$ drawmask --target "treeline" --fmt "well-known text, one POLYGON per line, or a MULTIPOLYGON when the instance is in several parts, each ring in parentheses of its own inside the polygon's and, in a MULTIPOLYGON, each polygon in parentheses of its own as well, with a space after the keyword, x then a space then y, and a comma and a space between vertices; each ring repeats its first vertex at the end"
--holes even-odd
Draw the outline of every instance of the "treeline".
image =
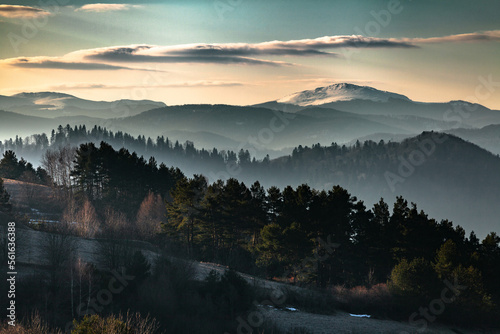
POLYGON ((272 161, 271 174, 278 184, 282 184, 289 180, 301 180, 316 188, 334 182, 350 189, 354 188, 369 191, 376 186, 392 192, 408 187, 408 182, 413 182, 417 186, 421 180, 419 176, 426 178, 440 178, 450 187, 460 187, 465 184, 470 187, 471 183, 500 184, 499 175, 489 172, 490 168, 500 168, 500 160, 497 156, 459 138, 450 135, 433 132, 424 132, 418 136, 399 142, 386 142, 382 140, 377 143, 370 140, 362 142, 358 141, 350 147, 343 146, 333 143, 329 146, 315 145, 295 148, 291 155, 272 161), (458 182, 453 178, 462 173, 468 176, 458 182), (482 171, 470 174, 471 166, 482 171), (407 178, 409 174, 417 176, 412 178, 407 178), (454 169, 454 173, 447 172, 454 169), (475 182, 470 182, 473 177, 475 182))
POLYGON ((72 149, 67 146, 47 151, 42 160, 42 164, 52 182, 55 196, 59 199, 61 214, 60 221, 69 225, 73 232, 84 237, 124 238, 134 234, 134 239, 153 240, 160 229, 160 224, 165 218, 165 202, 174 186, 185 176, 178 168, 168 167, 164 163, 158 164, 153 157, 147 160, 123 148, 117 151, 104 141, 98 147, 91 143, 83 144, 77 149, 72 149))
MULTIPOLYGON (((158 161, 163 162, 171 166, 183 167, 189 170, 197 163, 201 163, 204 170, 208 168, 215 170, 225 169, 226 164, 249 163, 251 158, 248 150, 242 150, 238 152, 228 151, 219 151, 215 148, 211 150, 196 149, 192 142, 179 143, 159 135, 156 139, 140 135, 136 137, 120 131, 115 132, 109 131, 104 127, 96 126, 88 130, 85 125, 72 127, 67 124, 64 128, 61 124, 56 130, 52 130, 50 137, 46 134, 36 134, 23 139, 18 137, 0 142, 0 152, 11 150, 20 156, 27 157, 36 161, 41 159, 46 150, 55 150, 63 146, 77 147, 83 143, 93 143, 98 145, 102 140, 116 149, 125 148, 145 157, 154 156, 158 161)), ((200 170, 194 167, 193 171, 200 170)))
MULTIPOLYGON (((67 126, 52 130, 51 135, 42 134, 34 135, 23 139, 17 137, 0 143, 0 152, 13 150, 16 154, 32 161, 41 161, 46 151, 55 151, 62 147, 76 148, 83 143, 93 143, 98 146, 102 140, 117 150, 124 148, 148 159, 153 156, 158 163, 180 168, 186 175, 203 174, 213 182, 219 179, 226 180, 233 177, 250 184, 257 180, 262 184, 268 186, 274 185, 282 187, 289 185, 297 186, 304 182, 317 189, 328 189, 335 184, 348 188, 354 193, 370 194, 372 200, 396 191, 418 190, 419 196, 423 192, 419 187, 421 181, 418 176, 428 178, 437 174, 443 183, 448 183, 447 188, 456 188, 458 194, 463 184, 471 189, 475 183, 495 184, 488 191, 491 196, 495 196, 496 183, 500 185, 500 179, 488 172, 488 166, 500 166, 498 157, 466 144, 463 140, 449 135, 427 132, 399 143, 381 141, 377 143, 372 141, 358 142, 351 146, 341 145, 334 143, 328 146, 317 144, 310 146, 297 146, 290 155, 271 160, 268 156, 260 160, 253 157, 248 149, 242 149, 238 151, 196 148, 192 142, 179 143, 163 136, 152 138, 141 136, 135 137, 127 133, 108 131, 105 127, 95 126, 91 129, 81 126, 67 126), (450 178, 458 173, 466 173, 472 180, 467 183, 454 182, 450 178), (416 176, 407 180, 398 173, 402 165, 407 172, 419 167, 416 176), (484 172, 469 173, 470 165, 479 168, 483 166, 484 172), (452 174, 442 172, 449 169, 457 170, 452 174), (464 150, 463 154, 459 156, 454 152, 464 150)), ((475 198, 481 194, 474 193, 475 198)))
POLYGON ((151 192, 166 197, 175 185, 184 175, 178 168, 168 167, 164 163, 158 164, 153 156, 147 162, 143 157, 139 157, 135 152, 131 153, 126 149, 114 150, 108 143, 102 142, 98 148, 93 143, 83 144, 75 151, 74 165, 70 173, 72 179, 74 192, 76 196, 97 204, 101 207, 110 206, 128 214, 133 214, 137 211, 142 200, 151 192))
POLYGON ((36 170, 31 163, 26 161, 24 158, 18 159, 14 151, 9 150, 4 153, 2 158, 0 161, 0 178, 5 178, 46 185, 50 183, 50 179, 47 173, 43 168, 39 167, 36 170))
MULTIPOLYGON (((374 282, 385 282, 393 267, 402 259, 410 260, 421 257, 431 262, 444 241, 451 239, 467 252, 460 259, 466 259, 479 249, 479 242, 472 232, 468 239, 462 227, 453 228, 448 221, 437 222, 399 198, 394 207, 392 217, 385 202, 377 203, 371 210, 341 187, 336 186, 327 191, 318 191, 304 184, 294 188, 289 186, 281 190, 275 186, 266 190, 258 181, 249 187, 233 178, 211 184, 201 174, 189 179, 178 169, 157 163, 155 158, 145 159, 125 149, 115 150, 103 141, 99 147, 91 143, 81 145, 63 166, 69 165, 65 186, 70 193, 65 197, 68 201, 65 211, 67 217, 78 217, 79 209, 95 210, 99 223, 92 230, 99 231, 101 225, 106 227, 106 221, 121 214, 130 220, 136 220, 142 204, 149 202, 149 208, 157 206, 167 199, 168 220, 163 221, 164 231, 181 243, 189 256, 255 270, 256 264, 265 269, 270 276, 291 268, 322 246, 319 240, 327 240, 342 245, 334 251, 342 255, 336 257, 340 263, 330 264, 323 262, 309 278, 322 286, 340 283, 352 286, 364 283, 368 274, 374 282)), ((383 148, 380 144, 375 147, 365 144, 365 150, 372 152, 374 157, 382 154, 383 148)), ((324 153, 324 147, 298 148, 293 156, 316 150, 324 153)), ((351 149, 332 146, 330 153, 362 149, 360 144, 351 149)), ((48 177, 55 179, 54 168, 46 161, 48 177)), ((9 152, 2 160, 11 160, 9 152)), ((55 164, 62 159, 53 159, 55 164)))

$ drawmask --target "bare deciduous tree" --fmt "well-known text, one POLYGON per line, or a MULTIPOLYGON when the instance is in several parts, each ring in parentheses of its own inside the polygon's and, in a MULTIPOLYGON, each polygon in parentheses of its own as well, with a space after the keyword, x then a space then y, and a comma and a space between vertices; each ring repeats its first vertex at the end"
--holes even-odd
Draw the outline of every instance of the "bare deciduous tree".
POLYGON ((106 239, 100 239, 98 246, 98 253, 100 265, 107 269, 119 269, 127 265, 130 261, 134 252, 134 248, 131 241, 129 239, 136 235, 136 230, 133 225, 129 222, 125 214, 124 214, 109 207, 105 211, 105 220, 101 235, 106 239))
POLYGON ((82 207, 78 210, 76 203, 72 199, 68 204, 66 209, 63 215, 63 221, 80 236, 88 238, 94 238, 99 231, 100 227, 100 223, 96 212, 94 207, 89 201, 85 201, 82 207))
POLYGON ((141 237, 145 239, 149 239, 153 238, 156 234, 160 232, 161 228, 161 223, 165 221, 166 211, 166 207, 164 201, 160 195, 156 195, 151 192, 145 197, 142 203, 138 212, 136 222, 137 229, 141 237))
POLYGON ((66 146, 62 146, 54 150, 47 150, 43 156, 41 162, 43 167, 54 182, 54 188, 57 190, 56 195, 61 199, 72 199, 71 180, 70 174, 73 167, 75 156, 76 148, 68 145, 66 146))
MULTIPOLYGON (((94 274, 95 270, 95 266, 89 263, 84 262, 80 257, 74 261, 72 269, 71 294, 72 311, 73 315, 75 311, 79 314, 82 310, 82 306, 86 306, 87 312, 89 308, 90 298, 91 294, 92 295, 94 287, 98 289, 98 285, 93 284, 95 279, 94 274), (74 302, 74 293, 73 289, 74 285, 78 285, 78 294, 77 303, 74 302), (72 281, 75 280, 76 284, 72 281)), ((74 314, 72 318, 75 318, 74 314)))

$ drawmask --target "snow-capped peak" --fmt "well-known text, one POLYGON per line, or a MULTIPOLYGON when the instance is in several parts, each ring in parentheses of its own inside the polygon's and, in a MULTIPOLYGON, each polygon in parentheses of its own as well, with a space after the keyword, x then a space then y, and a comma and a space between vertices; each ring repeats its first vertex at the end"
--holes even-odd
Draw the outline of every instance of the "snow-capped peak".
POLYGON ((290 95, 276 101, 278 102, 303 106, 309 106, 320 105, 340 101, 347 101, 360 99, 381 102, 387 102, 389 98, 411 101, 408 97, 399 94, 378 90, 374 88, 366 86, 362 86, 346 83, 339 83, 324 87, 318 88, 297 93, 290 95))

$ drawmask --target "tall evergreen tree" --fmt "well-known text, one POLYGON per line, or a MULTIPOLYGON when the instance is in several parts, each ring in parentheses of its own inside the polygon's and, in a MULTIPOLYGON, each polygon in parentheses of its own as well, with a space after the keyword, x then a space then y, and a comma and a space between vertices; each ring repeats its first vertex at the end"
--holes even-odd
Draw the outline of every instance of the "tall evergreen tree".
POLYGON ((195 236, 198 231, 198 223, 202 209, 201 204, 207 188, 207 183, 205 178, 200 175, 196 175, 190 180, 186 178, 181 179, 171 193, 172 201, 167 203, 168 220, 165 226, 168 233, 183 240, 186 244, 188 257, 194 255, 195 236))
POLYGON ((12 179, 18 179, 24 171, 24 168, 19 163, 19 161, 14 151, 9 150, 4 153, 3 157, 0 161, 0 177, 12 179))

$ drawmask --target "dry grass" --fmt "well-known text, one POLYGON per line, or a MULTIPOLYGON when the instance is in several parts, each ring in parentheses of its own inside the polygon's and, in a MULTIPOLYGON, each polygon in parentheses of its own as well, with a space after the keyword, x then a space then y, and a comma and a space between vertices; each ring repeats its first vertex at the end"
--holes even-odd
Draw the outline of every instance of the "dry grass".
POLYGON ((42 211, 46 212, 61 211, 61 202, 57 200, 55 196, 54 191, 51 187, 17 180, 7 179, 3 179, 5 188, 11 197, 10 199, 12 204, 19 210, 29 212, 30 208, 36 208, 42 211))
POLYGON ((349 289, 342 286, 336 286, 331 289, 331 291, 338 303, 340 308, 348 312, 358 314, 366 314, 366 313, 383 317, 387 316, 385 313, 392 300, 392 296, 386 284, 381 283, 368 288, 364 286, 359 286, 349 289))
POLYGON ((47 323, 43 321, 38 312, 34 312, 29 318, 19 324, 16 324, 16 326, 11 326, 6 323, 0 324, 0 332, 6 334, 62 334, 61 330, 55 330, 50 328, 47 323))

